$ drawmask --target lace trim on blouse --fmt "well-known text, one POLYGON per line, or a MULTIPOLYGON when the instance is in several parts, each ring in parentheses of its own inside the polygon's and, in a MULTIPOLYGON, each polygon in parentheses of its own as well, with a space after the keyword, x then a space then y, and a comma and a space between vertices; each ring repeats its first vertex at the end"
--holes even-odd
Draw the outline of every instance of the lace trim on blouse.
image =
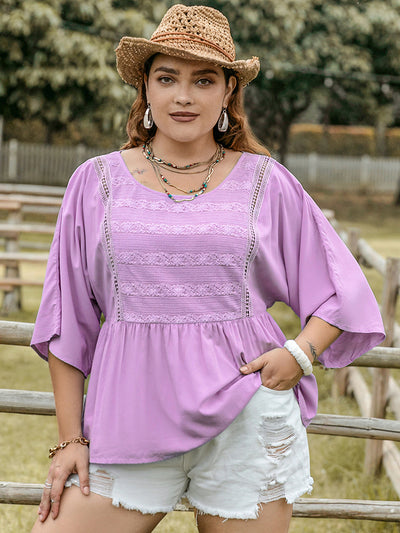
POLYGON ((141 209, 155 211, 165 211, 177 213, 186 212, 209 212, 222 211, 247 212, 247 206, 244 204, 236 202, 226 203, 211 203, 213 202, 195 203, 175 204, 166 205, 166 201, 150 201, 142 199, 138 200, 124 199, 113 200, 113 207, 122 208, 141 209))
POLYGON ((243 316, 249 317, 252 313, 251 308, 251 302, 248 281, 250 267, 256 255, 258 247, 258 236, 255 229, 265 191, 266 186, 268 182, 272 168, 271 159, 267 157, 262 157, 258 165, 255 174, 255 178, 252 183, 252 191, 249 212, 249 228, 248 226, 249 235, 248 244, 244 269, 244 281, 243 285, 244 293, 242 300, 242 310, 243 316))
POLYGON ((195 297, 218 296, 222 296, 238 294, 241 288, 241 284, 237 283, 219 283, 195 284, 191 283, 179 284, 169 284, 163 283, 159 284, 145 283, 123 282, 121 288, 122 293, 131 296, 160 297, 195 297))
POLYGON ((123 264, 153 266, 169 266, 173 267, 186 266, 216 266, 241 267, 243 262, 242 258, 234 254, 226 253, 222 254, 201 252, 203 253, 189 253, 147 252, 121 252, 116 255, 116 263, 123 264))
POLYGON ((193 323, 221 322, 235 320, 241 318, 240 310, 236 312, 222 312, 194 314, 177 315, 165 314, 146 314, 130 312, 125 313, 125 319, 130 322, 143 323, 165 323, 170 324, 193 323))
POLYGON ((195 224, 177 225, 146 223, 126 221, 113 221, 112 226, 112 230, 118 233, 157 234, 170 235, 181 235, 185 234, 190 235, 213 235, 217 234, 241 238, 245 239, 247 236, 247 230, 241 226, 224 224, 208 223, 210 224, 195 224))

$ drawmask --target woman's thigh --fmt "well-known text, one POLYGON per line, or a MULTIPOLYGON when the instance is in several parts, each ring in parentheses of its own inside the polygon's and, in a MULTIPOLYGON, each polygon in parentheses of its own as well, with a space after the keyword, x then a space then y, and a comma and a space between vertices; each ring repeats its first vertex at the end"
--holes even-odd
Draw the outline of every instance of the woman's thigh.
POLYGON ((146 514, 135 511, 113 506, 111 499, 92 493, 88 496, 84 496, 78 487, 73 486, 64 490, 61 503, 59 516, 54 520, 50 514, 43 524, 38 519, 32 530, 32 533, 106 533, 112 531, 118 531, 118 533, 150 533, 163 518, 166 513, 146 514))
POLYGON ((238 519, 224 519, 218 516, 214 516, 207 514, 196 513, 196 517, 199 531, 199 533, 288 533, 293 507, 291 504, 287 504, 285 499, 280 499, 266 504, 260 504, 260 511, 257 519, 242 520, 238 519))

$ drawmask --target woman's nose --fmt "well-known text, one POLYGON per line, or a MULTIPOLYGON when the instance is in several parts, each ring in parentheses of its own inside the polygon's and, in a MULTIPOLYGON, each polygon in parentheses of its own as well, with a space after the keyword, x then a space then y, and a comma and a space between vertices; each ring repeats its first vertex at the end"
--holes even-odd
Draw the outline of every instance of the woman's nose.
POLYGON ((188 105, 193 103, 193 98, 191 93, 189 89, 182 86, 180 86, 177 91, 175 95, 175 103, 182 105, 188 105))

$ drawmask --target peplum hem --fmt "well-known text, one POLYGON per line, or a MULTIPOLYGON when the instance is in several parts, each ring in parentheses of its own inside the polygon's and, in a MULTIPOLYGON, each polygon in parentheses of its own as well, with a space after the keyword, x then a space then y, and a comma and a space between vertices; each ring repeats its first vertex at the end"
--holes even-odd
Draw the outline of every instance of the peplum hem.
MULTIPOLYGON (((102 463, 145 463, 169 458, 200 446, 222 432, 244 408, 261 385, 260 372, 244 376, 239 367, 267 351, 282 345, 285 338, 268 312, 261 315, 226 322, 167 324, 147 324, 127 322, 105 322, 99 336, 86 400, 84 434, 91 440, 90 461, 102 463)), ((313 377, 308 384, 316 387, 313 377)))

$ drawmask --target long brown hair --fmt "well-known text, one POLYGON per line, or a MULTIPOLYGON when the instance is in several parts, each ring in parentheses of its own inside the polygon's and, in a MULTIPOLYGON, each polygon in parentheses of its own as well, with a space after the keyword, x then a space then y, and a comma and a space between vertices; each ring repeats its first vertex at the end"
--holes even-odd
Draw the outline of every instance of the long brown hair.
MULTIPOLYGON (((214 139, 225 147, 237 151, 244 151, 256 154, 261 154, 270 155, 269 151, 258 140, 252 131, 249 124, 244 110, 243 97, 243 87, 237 83, 230 100, 227 109, 229 120, 229 127, 227 131, 223 133, 219 132, 217 126, 213 127, 214 139)), ((139 146, 150 140, 156 134, 157 128, 154 124, 151 129, 144 128, 143 119, 147 106, 147 102, 144 78, 140 87, 139 85, 137 96, 131 108, 126 128, 129 140, 120 147, 123 150, 139 146)), ((155 56, 153 56, 145 62, 144 71, 147 76, 155 56)), ((234 71, 223 68, 226 82, 228 82, 230 76, 235 76, 234 71)))

